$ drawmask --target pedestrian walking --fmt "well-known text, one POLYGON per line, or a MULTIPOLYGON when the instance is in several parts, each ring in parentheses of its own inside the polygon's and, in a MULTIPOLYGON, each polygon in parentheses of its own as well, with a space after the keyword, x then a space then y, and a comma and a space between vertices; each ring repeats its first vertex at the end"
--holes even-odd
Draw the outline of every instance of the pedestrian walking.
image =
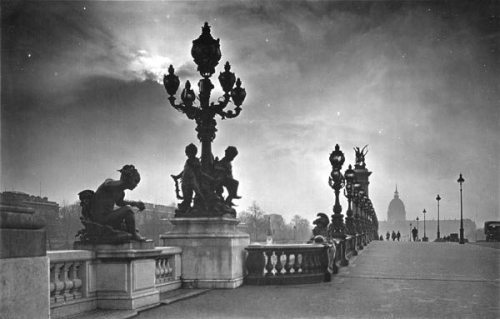
POLYGON ((399 231, 398 231, 396 235, 397 241, 401 241, 400 240, 401 235, 399 231))
POLYGON ((388 242, 390 238, 390 234, 389 231, 387 231, 386 235, 386 239, 388 242))
POLYGON ((391 236, 391 237, 394 242, 396 238, 396 234, 394 230, 393 229, 391 236))
POLYGON ((414 243, 416 240, 417 242, 418 233, 418 231, 415 226, 412 230, 412 235, 414 243))

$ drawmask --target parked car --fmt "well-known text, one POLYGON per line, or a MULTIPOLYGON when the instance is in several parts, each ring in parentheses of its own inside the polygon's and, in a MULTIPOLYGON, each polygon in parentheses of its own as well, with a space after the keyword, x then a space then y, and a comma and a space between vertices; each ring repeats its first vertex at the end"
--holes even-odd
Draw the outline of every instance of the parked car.
POLYGON ((484 226, 484 230, 486 237, 486 241, 500 241, 500 221, 487 221, 484 226))

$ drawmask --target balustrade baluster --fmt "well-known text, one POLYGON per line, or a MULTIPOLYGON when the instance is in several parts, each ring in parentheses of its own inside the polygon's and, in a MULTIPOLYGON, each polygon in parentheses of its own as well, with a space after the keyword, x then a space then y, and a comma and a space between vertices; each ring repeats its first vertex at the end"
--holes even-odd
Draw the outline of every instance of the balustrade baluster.
POLYGON ((71 279, 73 283, 73 287, 71 291, 71 295, 72 294, 74 299, 77 299, 82 297, 82 290, 81 292, 82 284, 82 280, 81 280, 79 275, 79 271, 81 267, 81 263, 80 261, 76 261, 73 263, 70 280, 71 279))
POLYGON ((160 269, 160 274, 161 282, 165 282, 167 277, 168 271, 167 259, 164 257, 161 258, 160 269))
POLYGON ((161 261, 161 279, 163 283, 164 281, 165 283, 168 272, 168 269, 167 258, 163 257, 161 261))
POLYGON ((282 275, 283 265, 281 261, 281 256, 283 255, 283 251, 279 250, 280 251, 276 251, 276 255, 277 259, 275 267, 276 271, 276 275, 282 275))
POLYGON ((165 261, 165 265, 166 271, 165 276, 167 280, 172 275, 173 271, 173 267, 171 265, 171 258, 166 258, 165 261))
POLYGON ((272 259, 273 251, 271 250, 266 250, 265 253, 267 257, 267 262, 266 267, 265 267, 267 271, 266 276, 269 277, 269 276, 273 276, 273 272, 274 267, 272 263, 272 259))
POLYGON ((161 259, 159 258, 157 258, 155 262, 155 281, 156 283, 160 283, 161 282, 160 280, 161 276, 160 274, 161 272, 160 267, 161 259))
POLYGON ((298 274, 301 269, 301 265, 302 261, 303 258, 301 254, 297 253, 294 253, 294 263, 293 267, 294 271, 294 274, 298 274))
POLYGON ((70 293, 72 288, 73 288, 73 283, 71 279, 70 281, 69 274, 70 270, 72 267, 72 262, 65 262, 63 268, 63 275, 64 289, 64 293, 63 293, 65 301, 72 300, 74 296, 70 293))
POLYGON ((59 302, 64 301, 64 296, 62 295, 64 287, 64 283, 61 279, 61 270, 64 266, 64 264, 62 263, 58 263, 54 265, 54 281, 55 287, 54 300, 56 303, 59 302))
POLYGON ((300 255, 302 256, 301 261, 301 273, 305 274, 306 273, 307 273, 308 266, 307 263, 307 252, 304 252, 300 255))
POLYGON ((292 268, 292 265, 290 263, 290 255, 291 255, 290 251, 287 250, 284 252, 286 256, 286 261, 284 267, 286 276, 287 275, 289 275, 292 268))
POLYGON ((49 284, 50 290, 50 301, 51 303, 55 303, 56 302, 55 297, 56 286, 55 281, 55 264, 50 264, 50 286, 49 284))

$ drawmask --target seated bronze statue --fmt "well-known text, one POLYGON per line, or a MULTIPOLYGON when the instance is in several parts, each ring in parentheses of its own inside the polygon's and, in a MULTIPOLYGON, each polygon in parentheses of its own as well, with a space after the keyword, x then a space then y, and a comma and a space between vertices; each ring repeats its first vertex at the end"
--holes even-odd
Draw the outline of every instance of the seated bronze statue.
POLYGON ((132 165, 125 165, 119 172, 121 173, 120 180, 106 179, 98 188, 95 192, 91 190, 85 190, 79 193, 82 209, 82 215, 81 219, 86 229, 80 231, 78 235, 82 241, 101 242, 124 242, 130 240, 143 241, 146 239, 141 236, 136 228, 133 207, 137 207, 141 212, 145 207, 143 203, 139 201, 127 201, 124 199, 125 195, 125 190, 134 190, 140 181, 140 176, 136 168, 132 165), (115 210, 115 205, 118 206, 115 210))

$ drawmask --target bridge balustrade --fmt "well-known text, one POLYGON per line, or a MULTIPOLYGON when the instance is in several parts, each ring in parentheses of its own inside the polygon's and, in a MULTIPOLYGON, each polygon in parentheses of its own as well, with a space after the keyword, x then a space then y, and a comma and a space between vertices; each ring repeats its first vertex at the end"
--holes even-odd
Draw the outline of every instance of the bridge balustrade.
POLYGON ((182 249, 178 247, 158 247, 155 249, 161 249, 162 251, 161 255, 156 258, 155 275, 155 285, 158 290, 162 292, 175 289, 180 287, 181 283, 181 257, 182 249))
POLYGON ((50 271, 49 282, 50 298, 51 318, 59 318, 74 313, 74 314, 85 311, 89 311, 96 308, 96 293, 95 289, 96 283, 95 272, 94 268, 95 264, 95 253, 91 251, 79 250, 65 250, 63 251, 48 251, 47 255, 50 261, 50 271))
MULTIPOLYGON (((86 250, 67 250, 63 251, 47 251, 50 263, 50 275, 49 279, 50 303, 51 319, 68 317, 97 309, 99 300, 97 279, 101 281, 110 280, 109 278, 99 278, 98 264, 101 262, 94 251, 86 250)), ((181 256, 182 250, 178 247, 159 247, 155 248, 158 252, 155 258, 155 273, 150 275, 155 277, 155 287, 160 293, 171 290, 178 289, 181 285, 181 256)))
POLYGON ((328 249, 332 245, 314 244, 271 244, 269 245, 251 245, 246 248, 248 254, 246 264, 248 274, 245 280, 245 284, 285 284, 314 283, 324 281, 328 263, 328 249))

